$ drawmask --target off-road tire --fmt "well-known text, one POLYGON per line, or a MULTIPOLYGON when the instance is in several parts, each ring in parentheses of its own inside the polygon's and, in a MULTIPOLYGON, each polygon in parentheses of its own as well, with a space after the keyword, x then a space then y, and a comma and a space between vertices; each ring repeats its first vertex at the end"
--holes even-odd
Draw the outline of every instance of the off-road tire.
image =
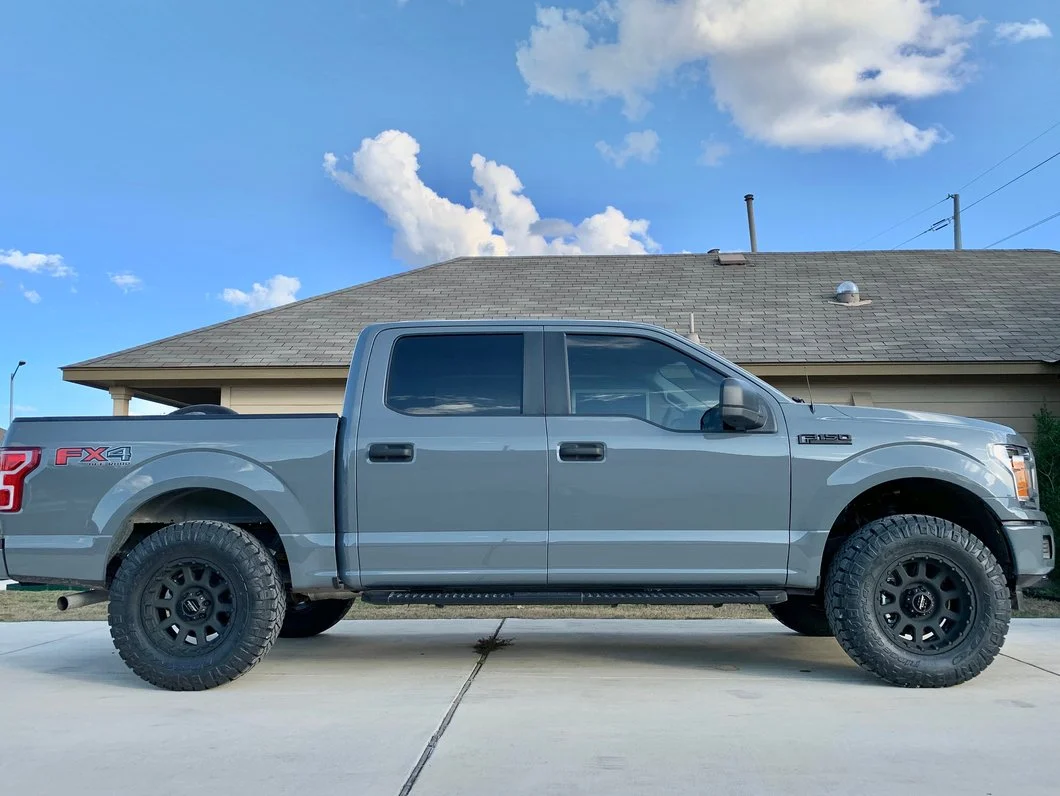
POLYGON ((814 637, 829 637, 833 635, 824 606, 823 597, 819 595, 810 596, 792 595, 784 602, 766 607, 773 617, 790 629, 802 635, 814 637))
POLYGON ((355 600, 351 599, 331 599, 306 602, 288 605, 282 626, 279 634, 281 638, 306 638, 318 635, 330 629, 344 618, 355 600))
MULTIPOLYGON (((1003 569, 984 543, 964 528, 940 518, 918 515, 893 515, 869 523, 846 539, 829 569, 825 594, 827 614, 837 641, 856 663, 889 683, 904 687, 944 688, 964 683, 981 673, 997 656, 1005 639, 1011 616, 1010 594, 1003 569), (938 606, 953 605, 954 616, 969 608, 968 618, 955 620, 951 630, 939 631, 937 649, 932 652, 926 633, 918 636, 915 619, 907 620, 891 604, 881 588, 900 594, 899 599, 906 600, 912 587, 918 587, 919 565, 901 562, 925 561, 928 572, 950 569, 937 594, 960 595, 950 603, 936 598, 933 617, 944 617, 949 610, 938 606), (903 593, 886 580, 899 566, 908 567, 898 577, 908 585, 903 593), (895 625, 908 620, 913 640, 899 638, 890 622, 893 615, 895 625), (919 638, 922 648, 913 649, 919 638)), ((901 603, 919 611, 933 600, 901 603)), ((925 625, 947 619, 924 618, 925 625)))
POLYGON ((109 622, 113 643, 125 663, 142 679, 165 690, 196 691, 217 687, 238 678, 259 662, 273 646, 283 622, 286 606, 285 589, 275 560, 257 539, 234 525, 216 521, 193 521, 170 525, 145 538, 125 557, 110 587, 109 622), (179 595, 192 593, 199 609, 209 614, 197 624, 210 623, 206 629, 196 629, 196 613, 187 618, 182 612, 189 603, 179 595), (159 606, 161 598, 175 610, 159 606), (182 574, 186 566, 191 577, 182 574), (174 621, 167 627, 167 615, 174 621))

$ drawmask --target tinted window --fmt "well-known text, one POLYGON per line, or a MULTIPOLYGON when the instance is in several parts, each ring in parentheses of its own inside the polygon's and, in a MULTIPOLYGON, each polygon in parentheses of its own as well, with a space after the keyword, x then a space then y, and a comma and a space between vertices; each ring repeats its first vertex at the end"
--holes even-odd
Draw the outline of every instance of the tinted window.
POLYGON ((522 412, 523 338, 522 334, 481 335, 463 334, 406 336, 398 339, 394 345, 387 387, 386 403, 391 408, 410 415, 516 415, 522 412))
POLYGON ((704 413, 718 405, 722 375, 671 347, 653 340, 632 336, 602 335, 567 335, 567 349, 570 389, 571 413, 577 415, 620 415, 633 416, 673 430, 700 431, 704 413))

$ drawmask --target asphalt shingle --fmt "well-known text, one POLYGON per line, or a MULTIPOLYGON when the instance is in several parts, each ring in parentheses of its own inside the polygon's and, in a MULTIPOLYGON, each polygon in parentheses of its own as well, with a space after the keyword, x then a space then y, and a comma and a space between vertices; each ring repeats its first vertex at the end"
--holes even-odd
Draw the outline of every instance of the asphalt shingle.
POLYGON ((747 253, 747 265, 719 266, 716 255, 688 255, 462 258, 417 269, 72 365, 77 368, 283 366, 346 366, 361 328, 371 322, 422 319, 551 318, 618 319, 655 323, 686 335, 691 312, 703 344, 739 363, 878 361, 1056 361, 1060 356, 1060 252, 1036 250, 948 251, 747 253), (843 280, 853 280, 871 304, 847 308, 830 302, 833 289, 843 280))

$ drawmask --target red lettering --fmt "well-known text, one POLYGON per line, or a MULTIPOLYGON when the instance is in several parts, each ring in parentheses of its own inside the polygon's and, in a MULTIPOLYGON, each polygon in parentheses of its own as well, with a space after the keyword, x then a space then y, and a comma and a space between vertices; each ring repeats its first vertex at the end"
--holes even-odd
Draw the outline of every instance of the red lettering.
POLYGON ((70 459, 79 460, 83 454, 84 449, 79 447, 77 448, 60 448, 56 450, 55 463, 58 467, 68 465, 70 459))
POLYGON ((101 447, 99 448, 85 448, 82 462, 100 462, 105 463, 108 461, 103 454, 107 451, 107 447, 101 447))

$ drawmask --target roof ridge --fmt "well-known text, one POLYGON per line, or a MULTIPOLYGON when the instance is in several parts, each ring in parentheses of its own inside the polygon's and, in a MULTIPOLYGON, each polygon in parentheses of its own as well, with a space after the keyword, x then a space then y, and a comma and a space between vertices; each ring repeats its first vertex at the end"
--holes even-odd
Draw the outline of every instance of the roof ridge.
POLYGON ((346 292, 374 285, 400 277, 428 270, 470 258, 464 257, 456 257, 451 259, 414 268, 381 277, 371 281, 349 286, 285 304, 232 318, 216 323, 172 335, 118 351, 63 366, 59 369, 89 366, 101 361, 179 339, 184 337, 225 327, 231 324, 264 316, 297 306, 301 306, 346 292))
MULTIPOLYGON (((1060 254, 1060 251, 1051 249, 966 249, 939 248, 933 249, 875 250, 850 249, 846 250, 785 250, 752 252, 736 249, 721 253, 738 253, 751 256, 865 255, 884 255, 890 257, 927 253, 940 254, 985 256, 1008 252, 1060 254)), ((621 254, 588 254, 584 253, 564 255, 547 254, 525 255, 468 255, 445 262, 453 262, 457 260, 480 261, 549 260, 616 259, 653 259, 687 257, 711 257, 717 253, 707 252, 667 252, 669 253, 621 254)))

